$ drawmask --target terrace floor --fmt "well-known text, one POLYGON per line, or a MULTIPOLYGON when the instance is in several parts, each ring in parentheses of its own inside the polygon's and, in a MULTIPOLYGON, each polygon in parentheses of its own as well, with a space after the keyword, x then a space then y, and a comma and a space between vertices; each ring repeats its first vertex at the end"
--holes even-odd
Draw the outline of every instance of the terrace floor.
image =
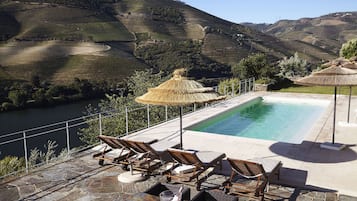
MULTIPOLYGON (((271 185, 268 198, 276 200, 357 200, 357 187, 356 183, 357 175, 357 127, 336 125, 336 142, 346 144, 346 148, 340 151, 329 150, 320 148, 320 144, 327 141, 331 141, 333 108, 333 96, 329 95, 296 94, 276 93, 263 93, 259 92, 243 95, 201 110, 185 115, 182 123, 186 127, 258 96, 267 95, 271 96, 320 99, 331 100, 331 103, 321 119, 316 124, 307 138, 300 144, 293 144, 212 134, 207 135, 203 133, 185 130, 183 136, 183 144, 185 149, 207 150, 227 153, 228 157, 245 159, 260 158, 273 158, 283 162, 280 178, 271 185)), ((143 191, 159 181, 164 182, 164 178, 158 174, 144 181, 133 184, 125 184, 118 181, 117 176, 124 171, 119 167, 112 165, 99 166, 96 160, 92 159, 93 150, 88 150, 72 156, 69 160, 42 168, 21 177, 11 178, 0 184, 0 201, 5 200, 128 200, 131 194, 143 191)), ((129 136, 143 136, 160 139, 179 141, 179 123, 176 119, 133 134, 129 136)), ((203 188, 211 188, 219 185, 229 174, 229 165, 224 165, 223 170, 216 175, 211 177, 203 184, 203 188)), ((346 121, 348 97, 339 95, 337 107, 337 122, 346 121)), ((353 97, 351 107, 351 122, 356 124, 357 97, 353 97)), ((192 188, 191 198, 197 192, 192 188)))

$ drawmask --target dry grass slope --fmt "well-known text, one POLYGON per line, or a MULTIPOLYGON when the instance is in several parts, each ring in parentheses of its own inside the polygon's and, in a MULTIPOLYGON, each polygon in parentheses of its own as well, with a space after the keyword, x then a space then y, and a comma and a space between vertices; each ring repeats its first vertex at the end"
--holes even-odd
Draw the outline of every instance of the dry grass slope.
MULTIPOLYGON (((93 79, 123 79, 135 69, 151 68, 134 57, 134 50, 138 44, 141 46, 151 44, 159 45, 168 41, 197 40, 202 42, 201 55, 217 62, 227 65, 238 62, 249 54, 255 52, 264 52, 271 58, 276 59, 302 52, 303 56, 310 61, 317 63, 335 56, 334 52, 330 50, 332 46, 338 45, 338 42, 330 43, 328 48, 317 48, 312 44, 307 44, 315 39, 307 36, 305 31, 300 31, 299 36, 304 38, 303 42, 298 42, 281 40, 253 29, 223 20, 177 1, 169 0, 145 0, 139 1, 125 0, 114 2, 106 1, 101 6, 111 8, 112 12, 84 9, 52 4, 28 4, 9 1, 0 3, 0 12, 5 11, 21 25, 10 41, 18 41, 0 45, 0 77, 8 79, 21 79, 28 80, 32 76, 37 74, 50 79, 54 82, 66 82, 74 77, 93 79), (175 14, 182 15, 184 19, 176 22, 175 14), (242 40, 237 40, 237 35, 243 36, 242 40), (157 15, 156 11, 162 12, 157 15), (23 42, 30 40, 34 42, 23 42), (82 41, 91 41, 86 43, 82 41)), ((345 26, 345 24, 331 19, 319 25, 321 28, 317 32, 326 38, 330 33, 336 36, 337 32, 325 31, 324 25, 332 25, 345 26)), ((279 30, 279 34, 286 35, 290 39, 295 37, 284 32, 283 26, 290 26, 290 22, 282 22, 269 29, 279 30)), ((345 31, 345 38, 352 37, 356 32, 349 29, 345 31)), ((328 43, 321 39, 315 43, 321 46, 328 43)))
POLYGON ((342 44, 353 38, 357 38, 357 12, 346 12, 344 13, 334 13, 315 18, 304 18, 297 20, 293 21, 283 20, 285 21, 280 21, 265 28, 264 32, 286 40, 296 40, 306 42, 319 47, 327 51, 331 51, 335 54, 337 54, 342 44))

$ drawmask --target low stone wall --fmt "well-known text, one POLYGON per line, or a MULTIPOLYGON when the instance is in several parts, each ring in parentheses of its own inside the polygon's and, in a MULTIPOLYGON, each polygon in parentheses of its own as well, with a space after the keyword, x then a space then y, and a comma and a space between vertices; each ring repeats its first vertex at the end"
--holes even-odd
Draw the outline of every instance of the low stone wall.
POLYGON ((255 84, 255 91, 268 91, 268 86, 270 85, 266 84, 255 84))

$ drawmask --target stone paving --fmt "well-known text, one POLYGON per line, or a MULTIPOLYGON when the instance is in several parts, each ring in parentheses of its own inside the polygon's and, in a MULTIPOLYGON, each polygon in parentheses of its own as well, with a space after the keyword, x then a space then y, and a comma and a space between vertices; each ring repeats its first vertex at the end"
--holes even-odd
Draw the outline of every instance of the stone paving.
MULTIPOLYGON (((0 185, 0 201, 27 200, 59 200, 63 201, 82 200, 94 200, 98 201, 117 200, 126 200, 129 195, 139 192, 143 192, 151 186, 158 182, 166 182, 165 178, 159 174, 150 177, 145 181, 129 184, 121 183, 117 180, 117 176, 125 170, 116 165, 109 165, 99 166, 97 161, 92 158, 92 150, 87 150, 62 163, 54 164, 37 170, 21 177, 11 179, 10 177, 0 185)), ((271 184, 270 189, 266 197, 267 200, 295 200, 308 201, 312 200, 327 201, 341 200, 348 201, 356 201, 357 198, 340 195, 336 192, 306 189, 299 187, 286 186, 271 184)), ((217 188, 228 176, 217 174, 208 178, 206 182, 202 184, 202 189, 208 189, 217 188)), ((193 186, 189 186, 191 189, 191 199, 197 192, 193 186)), ((241 196, 240 200, 247 200, 249 199, 241 196)))

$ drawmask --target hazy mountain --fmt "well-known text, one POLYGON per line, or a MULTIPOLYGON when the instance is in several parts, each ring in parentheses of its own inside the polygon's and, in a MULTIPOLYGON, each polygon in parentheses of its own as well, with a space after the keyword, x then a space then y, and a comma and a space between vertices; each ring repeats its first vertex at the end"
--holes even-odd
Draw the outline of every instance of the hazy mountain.
POLYGON ((283 40, 294 40, 320 47, 320 48, 337 53, 341 47, 342 44, 349 40, 357 37, 357 12, 342 12, 338 13, 334 13, 322 16, 315 18, 304 18, 297 20, 282 20, 272 24, 264 26, 261 24, 245 24, 258 30, 276 37, 283 40))
POLYGON ((250 27, 259 31, 264 32, 267 28, 268 27, 273 24, 264 23, 260 23, 256 24, 255 23, 245 22, 246 23, 241 23, 241 25, 245 26, 250 27))

